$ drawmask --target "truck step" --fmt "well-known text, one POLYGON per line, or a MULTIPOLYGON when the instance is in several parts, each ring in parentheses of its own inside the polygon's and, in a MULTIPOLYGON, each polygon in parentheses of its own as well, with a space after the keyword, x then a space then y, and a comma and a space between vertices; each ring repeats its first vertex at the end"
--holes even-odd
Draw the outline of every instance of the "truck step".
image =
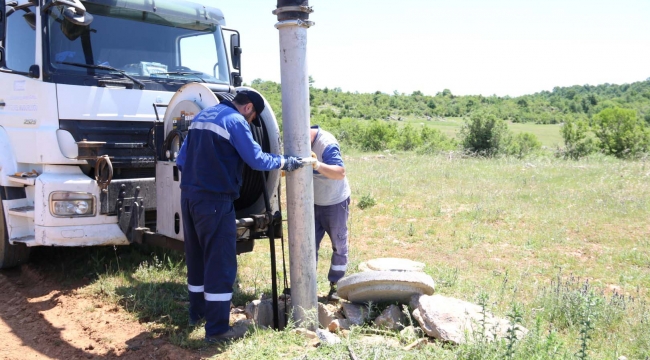
POLYGON ((8 210, 8 214, 16 216, 19 216, 34 219, 34 206, 21 206, 23 207, 9 208, 8 210))
POLYGON ((17 183, 30 186, 36 185, 35 184, 36 177, 24 177, 12 175, 9 175, 8 178, 11 182, 17 183))
POLYGON ((33 241, 35 241, 35 236, 33 235, 26 235, 28 236, 24 236, 10 239, 11 244, 12 243, 16 243, 16 242, 20 243, 24 243, 27 244, 33 241))

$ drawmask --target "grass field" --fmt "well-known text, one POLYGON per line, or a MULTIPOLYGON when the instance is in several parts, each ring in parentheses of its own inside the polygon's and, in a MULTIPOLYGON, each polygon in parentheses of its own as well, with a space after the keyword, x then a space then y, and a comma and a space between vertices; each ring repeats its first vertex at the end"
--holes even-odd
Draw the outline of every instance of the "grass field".
MULTIPOLYGON (((563 145, 563 140, 560 131, 561 125, 557 124, 513 123, 508 122, 508 128, 515 134, 522 132, 526 132, 535 134, 543 146, 555 149, 558 145, 563 145)), ((401 123, 410 123, 414 125, 428 126, 439 130, 447 136, 458 139, 457 134, 463 124, 463 118, 432 118, 430 121, 422 118, 408 117, 401 123)))
MULTIPOLYGON (((504 318, 517 305, 523 310, 522 325, 531 330, 526 339, 516 344, 512 358, 525 359, 586 358, 578 353, 582 349, 592 359, 615 359, 622 355, 632 359, 644 359, 650 354, 650 311, 648 307, 650 280, 650 166, 644 161, 624 161, 603 157, 593 157, 578 161, 566 161, 548 157, 529 158, 525 160, 468 158, 445 155, 424 157, 411 154, 372 154, 356 153, 344 157, 353 194, 349 224, 351 249, 349 272, 356 272, 360 262, 379 257, 402 257, 426 263, 425 271, 436 281, 436 292, 476 303, 482 297, 489 310, 504 318), (358 206, 361 199, 372 199, 377 204, 362 211, 358 206)), ((121 305, 154 330, 170 335, 174 343, 190 348, 201 347, 202 329, 187 328, 185 270, 181 255, 158 251, 155 258, 134 249, 92 249, 88 264, 96 279, 85 291, 104 300, 121 305)), ((360 359, 423 359, 440 358, 500 359, 506 357, 506 343, 453 346, 434 344, 409 352, 387 345, 369 345, 363 328, 354 328, 341 345, 309 348, 305 339, 287 331, 256 330, 246 339, 219 349, 216 359, 299 358, 348 359, 348 345, 360 359)), ((240 305, 270 290, 268 241, 259 240, 255 252, 241 256, 235 303, 240 305)), ((319 290, 325 293, 328 287, 326 276, 331 249, 326 238, 321 249, 318 273, 319 290)))

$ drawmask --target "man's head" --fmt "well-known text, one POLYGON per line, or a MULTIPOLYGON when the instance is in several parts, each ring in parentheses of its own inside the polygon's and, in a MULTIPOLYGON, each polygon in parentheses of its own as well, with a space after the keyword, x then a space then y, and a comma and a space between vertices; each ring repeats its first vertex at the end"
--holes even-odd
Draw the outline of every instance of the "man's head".
POLYGON ((252 122, 255 126, 261 126, 261 124, 259 116, 265 107, 263 98, 256 92, 249 90, 243 90, 238 92, 233 101, 238 110, 245 119, 250 123, 252 122))

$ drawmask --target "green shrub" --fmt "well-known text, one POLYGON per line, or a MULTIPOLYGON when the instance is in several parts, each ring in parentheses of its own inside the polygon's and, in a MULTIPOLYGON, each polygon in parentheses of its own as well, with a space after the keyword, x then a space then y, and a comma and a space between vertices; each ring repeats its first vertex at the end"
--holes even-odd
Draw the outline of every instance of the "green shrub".
POLYGON ((417 154, 433 154, 443 150, 451 150, 457 147, 456 141, 452 138, 448 137, 440 131, 440 130, 424 126, 420 134, 422 141, 421 146, 417 150, 417 154))
POLYGON ((369 194, 364 194, 360 199, 357 205, 360 209, 365 209, 374 206, 376 203, 375 199, 369 194))
POLYGON ((561 133, 565 144, 565 148, 561 154, 566 158, 577 159, 589 155, 597 148, 593 138, 589 137, 589 127, 586 121, 582 119, 567 119, 561 129, 561 133))
POLYGON ((378 151, 387 149, 389 144, 396 138, 397 132, 396 126, 393 124, 372 120, 370 124, 360 131, 357 142, 360 148, 365 151, 378 151))
POLYGON ((521 159, 530 154, 540 149, 541 149, 542 144, 534 134, 525 132, 523 132, 514 136, 511 140, 507 146, 506 153, 517 157, 521 159))
POLYGON ((418 147, 422 144, 422 140, 421 135, 411 124, 407 124, 398 130, 397 135, 394 143, 394 147, 398 150, 402 150, 407 151, 413 150, 418 147))
POLYGON ((494 114, 481 112, 474 112, 465 122, 460 131, 461 142, 464 148, 469 151, 480 155, 489 156, 493 156, 503 152, 505 147, 510 142, 511 134, 506 123, 502 120, 497 118, 494 114))
POLYGON ((600 148, 607 154, 613 155, 619 158, 631 157, 647 151, 650 140, 650 132, 642 121, 637 118, 636 110, 624 109, 616 107, 604 109, 594 116, 594 129, 596 136, 600 141, 600 148))

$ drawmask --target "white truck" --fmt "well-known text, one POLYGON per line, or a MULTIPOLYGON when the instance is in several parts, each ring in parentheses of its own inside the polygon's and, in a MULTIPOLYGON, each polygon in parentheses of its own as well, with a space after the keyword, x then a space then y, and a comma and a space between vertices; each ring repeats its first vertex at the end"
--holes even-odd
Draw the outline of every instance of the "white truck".
MULTIPOLYGON (((204 0, 200 3, 175 0, 0 0, 0 215, 0 268, 15 266, 27 260, 30 248, 36 246, 73 246, 126 245, 136 242, 182 248, 182 222, 180 214, 179 185, 180 175, 173 161, 193 116, 203 108, 233 97, 241 83, 239 33, 225 28, 224 14, 204 0)), ((280 176, 278 171, 263 173, 246 168, 240 199, 236 201, 239 252, 252 251, 254 238, 280 236, 279 188, 280 176)), ((280 135, 276 119, 268 103, 267 108, 261 115, 263 127, 252 128, 255 139, 266 152, 280 153, 280 135)))

